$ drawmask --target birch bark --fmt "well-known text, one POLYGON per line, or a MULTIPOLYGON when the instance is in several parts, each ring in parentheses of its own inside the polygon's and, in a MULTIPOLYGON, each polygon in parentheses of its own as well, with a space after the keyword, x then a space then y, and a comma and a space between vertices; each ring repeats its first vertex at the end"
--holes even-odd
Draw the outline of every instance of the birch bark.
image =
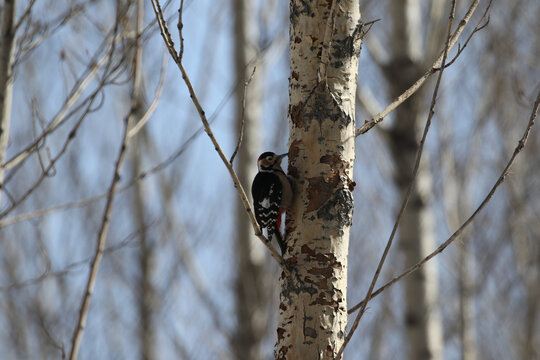
POLYGON ((319 1, 291 0, 290 5, 290 61, 291 73, 289 81, 290 103, 289 107, 290 125, 289 173, 295 180, 295 201, 287 216, 286 223, 287 250, 284 256, 293 276, 280 276, 280 307, 276 359, 333 359, 343 343, 347 324, 347 308, 346 299, 348 246, 353 207, 353 166, 355 154, 355 95, 357 84, 357 72, 362 32, 358 2, 349 0, 319 1))

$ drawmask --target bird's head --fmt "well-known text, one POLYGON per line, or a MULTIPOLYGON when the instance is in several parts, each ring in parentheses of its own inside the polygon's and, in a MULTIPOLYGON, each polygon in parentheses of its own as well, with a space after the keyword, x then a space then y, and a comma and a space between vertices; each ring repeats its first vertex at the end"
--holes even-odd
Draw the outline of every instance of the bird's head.
POLYGON ((284 157, 288 155, 288 153, 278 155, 272 152, 264 152, 259 156, 258 161, 258 165, 259 171, 268 171, 272 169, 282 170, 281 169, 281 161, 284 157))

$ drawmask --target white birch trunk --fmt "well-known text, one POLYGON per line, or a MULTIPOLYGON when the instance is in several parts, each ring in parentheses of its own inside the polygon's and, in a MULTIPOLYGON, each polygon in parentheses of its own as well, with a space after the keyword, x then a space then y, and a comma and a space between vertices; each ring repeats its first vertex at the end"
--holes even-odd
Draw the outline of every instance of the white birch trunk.
POLYGON ((287 250, 284 257, 293 275, 280 277, 281 292, 276 359, 333 359, 343 343, 347 324, 347 266, 348 246, 353 206, 353 166, 355 154, 355 95, 357 84, 357 72, 361 35, 359 3, 355 1, 310 1, 290 0, 290 57, 291 75, 289 84, 290 98, 290 132, 289 173, 295 180, 295 201, 287 216, 286 227, 287 250))
MULTIPOLYGON (((264 247, 254 235, 253 229, 242 203, 238 200, 237 209, 236 259, 237 267, 236 290, 236 310, 237 324, 232 340, 232 346, 235 358, 239 360, 246 359, 256 360, 262 358, 261 351, 261 342, 267 331, 267 316, 268 292, 265 286, 264 253, 264 247)), ((237 87, 236 96, 236 109, 237 131, 235 135, 238 136, 243 127, 243 140, 235 161, 238 176, 244 187, 249 188, 257 170, 256 163, 258 156, 261 152, 259 132, 260 106, 259 80, 260 66, 254 75, 246 91, 244 113, 244 121, 242 125, 242 114, 244 85, 251 75, 257 59, 257 31, 255 21, 255 8, 253 0, 237 0, 233 1, 235 20, 235 62, 237 87)))

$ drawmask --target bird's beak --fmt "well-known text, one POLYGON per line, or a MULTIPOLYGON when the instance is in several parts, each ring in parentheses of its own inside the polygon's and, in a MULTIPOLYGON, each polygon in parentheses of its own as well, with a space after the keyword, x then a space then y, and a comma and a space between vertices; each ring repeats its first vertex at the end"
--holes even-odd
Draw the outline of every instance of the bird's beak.
POLYGON ((288 153, 286 153, 284 154, 278 155, 278 160, 281 160, 283 157, 288 156, 288 153))

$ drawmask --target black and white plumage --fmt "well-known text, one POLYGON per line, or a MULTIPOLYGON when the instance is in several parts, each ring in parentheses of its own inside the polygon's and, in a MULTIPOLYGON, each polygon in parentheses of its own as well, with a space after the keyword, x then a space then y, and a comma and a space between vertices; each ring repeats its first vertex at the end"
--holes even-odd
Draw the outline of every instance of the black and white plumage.
POLYGON ((285 174, 281 167, 281 160, 288 154, 277 155, 272 152, 264 152, 258 159, 258 167, 259 171, 255 177, 252 186, 252 194, 256 219, 262 229, 266 228, 268 233, 268 238, 270 241, 275 237, 283 255, 286 249, 286 244, 280 232, 281 216, 291 204, 293 195, 292 188, 289 178, 285 174))

